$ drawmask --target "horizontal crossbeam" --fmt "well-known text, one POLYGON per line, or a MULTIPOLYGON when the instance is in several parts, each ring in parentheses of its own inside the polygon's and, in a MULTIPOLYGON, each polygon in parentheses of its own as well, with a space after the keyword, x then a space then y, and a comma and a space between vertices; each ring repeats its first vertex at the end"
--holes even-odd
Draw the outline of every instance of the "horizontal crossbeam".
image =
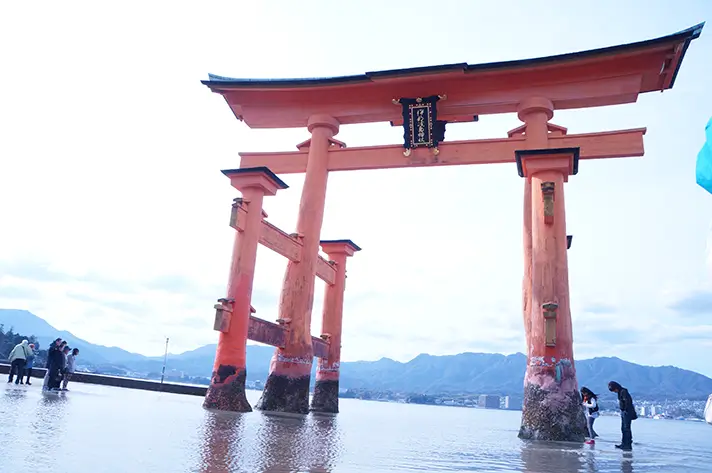
POLYGON ((315 357, 320 358, 324 358, 324 359, 328 358, 329 352, 329 344, 321 338, 315 337, 312 336, 312 341, 313 353, 315 357))
MULTIPOLYGON (((440 144, 438 156, 434 155, 432 150, 425 148, 414 148, 410 156, 404 156, 402 146, 394 145, 337 149, 336 147, 329 149, 328 171, 338 171, 474 164, 515 163, 515 150, 526 149, 524 136, 515 136, 509 138, 444 142, 440 144)), ((550 148, 580 148, 580 159, 599 159, 644 156, 643 138, 646 128, 586 134, 550 136, 548 142, 550 148)), ((241 159, 240 168, 267 166, 275 174, 304 173, 306 169, 308 149, 294 152, 259 153, 240 152, 241 159)))
MULTIPOLYGON (((259 243, 294 262, 300 262, 303 246, 297 235, 290 235, 263 219, 262 218, 259 243)), ((316 275, 325 282, 330 285, 334 285, 336 274, 336 269, 319 254, 316 266, 316 275)), ((234 219, 231 221, 232 227, 239 231, 244 231, 245 224, 247 215, 247 211, 241 203, 237 208, 237 212, 234 219)))
POLYGON ((284 347, 286 340, 286 328, 283 326, 254 316, 250 316, 248 328, 248 339, 257 342, 276 347, 284 347))
MULTIPOLYGON (((287 330, 286 326, 264 320, 254 316, 250 316, 248 328, 248 339, 257 342, 276 347, 284 348, 286 341, 287 330)), ((329 351, 329 344, 321 338, 312 336, 312 344, 314 356, 321 358, 327 358, 329 351)))

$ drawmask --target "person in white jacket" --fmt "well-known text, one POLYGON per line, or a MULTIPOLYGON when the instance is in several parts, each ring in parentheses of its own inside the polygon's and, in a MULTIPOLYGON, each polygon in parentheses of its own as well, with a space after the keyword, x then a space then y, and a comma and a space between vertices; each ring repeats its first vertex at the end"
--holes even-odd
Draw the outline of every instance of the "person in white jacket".
POLYGON ((67 392, 67 385, 75 371, 76 358, 79 353, 79 349, 75 348, 66 357, 66 366, 64 370, 63 379, 63 383, 62 390, 67 392))
POLYGON ((11 365, 8 381, 8 383, 12 383, 15 373, 17 377, 15 384, 24 384, 22 380, 23 377, 25 364, 27 359, 31 353, 28 340, 23 340, 20 344, 16 345, 10 353, 8 357, 11 365))
POLYGON ((583 405, 586 411, 588 429, 589 433, 589 438, 591 441, 598 436, 593 427, 595 419, 599 417, 599 408, 597 402, 597 397, 591 390, 586 387, 581 388, 581 393, 583 400, 583 405))

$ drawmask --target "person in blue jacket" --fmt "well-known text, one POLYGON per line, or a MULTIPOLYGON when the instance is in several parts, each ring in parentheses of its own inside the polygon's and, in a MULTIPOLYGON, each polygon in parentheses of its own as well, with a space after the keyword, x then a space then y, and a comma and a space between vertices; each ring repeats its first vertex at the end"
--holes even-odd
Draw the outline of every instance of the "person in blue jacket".
POLYGON ((26 360, 25 366, 26 384, 31 385, 30 379, 31 377, 34 360, 35 356, 36 356, 35 351, 35 345, 31 343, 29 345, 30 351, 26 360))

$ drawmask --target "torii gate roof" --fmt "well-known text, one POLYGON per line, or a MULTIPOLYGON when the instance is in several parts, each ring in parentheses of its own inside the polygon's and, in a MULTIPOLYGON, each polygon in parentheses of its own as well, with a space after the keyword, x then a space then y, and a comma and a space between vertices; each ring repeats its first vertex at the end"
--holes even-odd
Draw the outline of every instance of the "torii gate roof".
POLYGON ((651 40, 573 53, 530 59, 470 65, 465 63, 371 72, 360 75, 324 78, 278 79, 241 79, 211 75, 203 84, 224 97, 238 119, 243 120, 250 128, 276 128, 305 127, 311 114, 329 114, 343 124, 367 123, 389 121, 397 125, 401 120, 401 108, 393 105, 392 100, 402 97, 421 97, 438 94, 447 95, 447 99, 438 103, 438 119, 451 122, 470 121, 477 115, 514 112, 523 99, 533 96, 543 96, 552 101, 556 109, 573 109, 635 102, 639 93, 672 89, 688 45, 700 36, 704 22, 683 31, 651 40))

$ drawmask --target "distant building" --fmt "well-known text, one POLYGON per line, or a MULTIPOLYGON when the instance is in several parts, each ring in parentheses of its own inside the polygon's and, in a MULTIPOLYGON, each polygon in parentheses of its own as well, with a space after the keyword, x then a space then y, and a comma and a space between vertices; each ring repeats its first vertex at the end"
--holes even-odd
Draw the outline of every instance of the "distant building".
POLYGON ((499 409, 500 407, 500 400, 499 396, 493 395, 480 395, 478 405, 478 407, 482 408, 486 408, 499 409))
POLYGON ((646 407, 644 406, 643 405, 640 409, 640 415, 641 417, 645 417, 646 415, 646 407))
POLYGON ((523 405, 523 398, 519 396, 508 396, 501 398, 501 408, 507 410, 521 410, 523 405))

